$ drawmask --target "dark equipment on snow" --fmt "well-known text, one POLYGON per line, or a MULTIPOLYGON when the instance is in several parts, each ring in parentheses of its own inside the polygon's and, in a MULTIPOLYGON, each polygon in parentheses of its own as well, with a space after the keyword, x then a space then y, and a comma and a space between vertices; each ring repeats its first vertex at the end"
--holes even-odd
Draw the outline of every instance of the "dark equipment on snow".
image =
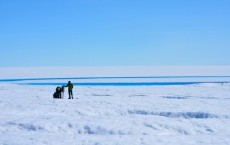
POLYGON ((58 86, 56 89, 56 91, 53 95, 53 98, 56 99, 61 99, 62 88, 58 86))
POLYGON ((61 89, 61 98, 65 98, 64 97, 65 86, 62 86, 61 89))

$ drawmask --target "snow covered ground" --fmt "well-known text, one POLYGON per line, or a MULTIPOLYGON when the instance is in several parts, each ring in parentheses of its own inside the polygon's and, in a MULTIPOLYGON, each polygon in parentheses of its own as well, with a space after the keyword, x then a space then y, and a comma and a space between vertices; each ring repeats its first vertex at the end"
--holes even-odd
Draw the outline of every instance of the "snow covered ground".
MULTIPOLYGON (((74 86, 74 100, 67 100, 67 91, 64 99, 53 99, 52 95, 56 87, 51 85, 22 85, 21 82, 12 82, 2 81, 0 84, 0 145, 61 145, 65 144, 78 145, 151 145, 155 144, 166 145, 164 144, 181 145, 187 144, 196 145, 230 145, 230 83, 206 83, 187 85, 174 85, 136 86, 74 86)), ((15 71, 15 77, 11 71, 8 75, 5 70, 0 70, 1 79, 22 78, 26 78, 26 72, 29 79, 37 75, 31 75, 31 71, 27 72, 22 69, 19 71, 15 71)), ((83 74, 81 75, 66 75, 61 77, 71 77, 87 76, 83 74)), ((201 75, 218 75, 210 71, 201 75)), ((50 72, 39 77, 52 77, 50 72)), ((221 74, 227 76, 229 69, 221 74)), ((205 81, 213 82, 212 77, 205 81)), ((37 74, 44 74, 37 69, 37 74)), ((54 73, 53 77, 60 77, 54 73)), ((129 76, 140 75, 141 74, 135 74, 129 76)), ((219 81, 224 81, 222 77, 219 81)), ((117 76, 116 75, 106 75, 108 76, 117 76)), ((29 80, 29 82, 38 82, 29 80)), ((214 81, 218 81, 216 77, 214 81)), ((49 82, 49 79, 44 82, 49 82)))

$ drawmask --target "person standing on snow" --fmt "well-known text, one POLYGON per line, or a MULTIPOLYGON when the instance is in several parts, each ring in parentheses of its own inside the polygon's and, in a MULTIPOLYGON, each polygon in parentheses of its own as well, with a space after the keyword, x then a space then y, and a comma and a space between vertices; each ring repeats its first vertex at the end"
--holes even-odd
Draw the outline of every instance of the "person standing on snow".
POLYGON ((68 84, 64 87, 68 87, 68 91, 69 97, 68 99, 73 99, 73 92, 72 94, 73 86, 73 85, 70 80, 69 82, 68 80, 68 84))

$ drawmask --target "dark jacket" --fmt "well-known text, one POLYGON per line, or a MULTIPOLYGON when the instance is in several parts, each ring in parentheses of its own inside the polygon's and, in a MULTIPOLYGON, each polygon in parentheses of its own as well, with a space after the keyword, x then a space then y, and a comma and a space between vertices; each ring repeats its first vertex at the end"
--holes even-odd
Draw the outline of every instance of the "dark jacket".
POLYGON ((71 83, 69 83, 65 86, 68 87, 68 91, 72 91, 73 87, 73 84, 71 83))

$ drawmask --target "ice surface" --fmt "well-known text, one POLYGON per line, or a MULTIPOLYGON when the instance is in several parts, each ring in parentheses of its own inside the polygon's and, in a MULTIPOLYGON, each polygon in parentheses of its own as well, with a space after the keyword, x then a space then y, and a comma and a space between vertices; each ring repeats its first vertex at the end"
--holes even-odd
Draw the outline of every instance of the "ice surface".
MULTIPOLYGON (((52 95, 55 90, 56 86, 23 85, 19 85, 12 82, 0 82, 0 145, 61 145, 65 144, 78 145, 149 145, 158 144, 163 145, 167 144, 174 145, 182 145, 186 144, 197 145, 228 145, 230 142, 230 83, 209 83, 185 85, 155 86, 128 86, 124 87, 114 86, 74 86, 74 100, 68 100, 66 91, 64 99, 53 99, 52 95)), ((43 78, 48 77, 46 74, 43 78)), ((65 77, 73 77, 71 76, 62 76, 65 77)))

